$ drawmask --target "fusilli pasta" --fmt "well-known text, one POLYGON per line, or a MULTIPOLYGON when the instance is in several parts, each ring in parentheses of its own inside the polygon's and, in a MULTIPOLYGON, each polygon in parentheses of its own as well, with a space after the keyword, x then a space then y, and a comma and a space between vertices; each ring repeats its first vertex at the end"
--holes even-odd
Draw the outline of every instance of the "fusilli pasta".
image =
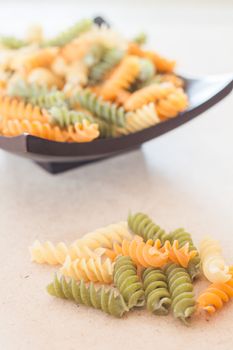
POLYGON ((170 294, 168 290, 167 279, 165 273, 160 269, 148 268, 143 272, 142 276, 145 293, 147 309, 155 314, 160 315, 167 315, 171 304, 171 299, 170 294))
POLYGON ((165 270, 166 275, 169 289, 172 301, 171 307, 173 311, 174 317, 178 318, 187 324, 187 319, 195 312, 196 306, 195 302, 192 282, 188 273, 185 269, 175 264, 168 264, 165 270))
POLYGON ((125 124, 125 111, 123 107, 118 107, 117 105, 107 101, 105 101, 94 93, 87 89, 86 90, 78 91, 74 97, 74 101, 76 101, 81 104, 80 105, 88 110, 98 117, 103 119, 109 123, 118 125, 119 126, 124 126, 125 124))
POLYGON ((219 242, 210 238, 206 238, 201 242, 200 247, 200 254, 202 269, 205 276, 210 282, 218 282, 222 283, 226 282, 231 279, 231 275, 229 272, 229 266, 227 266, 223 258, 221 248, 219 242))
POLYGON ((163 244, 168 238, 168 234, 158 225, 153 222, 149 217, 149 216, 143 213, 137 212, 139 213, 133 214, 135 215, 130 214, 128 217, 128 223, 129 227, 134 234, 141 236, 144 240, 145 242, 150 239, 154 240, 160 239, 163 244))
POLYGON ((135 307, 139 307, 144 305, 145 301, 145 295, 142 284, 139 279, 136 268, 133 262, 130 257, 118 257, 115 264, 114 269, 114 282, 127 304, 129 309, 135 307))
POLYGON ((210 285, 205 291, 200 294, 197 300, 199 310, 203 310, 210 314, 212 314, 217 310, 222 308, 224 303, 228 302, 232 297, 233 299, 233 280, 231 276, 231 279, 228 281, 224 283, 216 282, 210 285))
POLYGON ((60 281, 56 274, 54 280, 54 281, 47 286, 47 290, 50 295, 55 296, 60 298, 72 300, 78 304, 83 304, 104 311, 104 312, 116 317, 122 317, 124 313, 128 311, 128 309, 125 303, 123 298, 114 288, 110 288, 105 286, 95 286, 92 282, 87 285, 82 281, 77 283, 73 278, 68 283, 65 278, 61 276, 60 281))
POLYGON ((102 89, 101 90, 101 95, 105 98, 103 99, 108 99, 110 100, 115 99, 120 89, 126 89, 134 82, 138 75, 140 71, 140 67, 139 60, 137 57, 133 56, 126 56, 121 62, 119 65, 113 72, 109 78, 103 85, 102 89))

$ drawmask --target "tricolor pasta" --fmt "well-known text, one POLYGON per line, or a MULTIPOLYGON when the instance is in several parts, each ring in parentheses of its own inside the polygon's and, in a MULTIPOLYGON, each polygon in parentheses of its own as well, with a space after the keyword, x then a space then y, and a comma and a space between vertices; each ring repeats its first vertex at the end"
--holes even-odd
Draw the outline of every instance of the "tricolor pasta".
POLYGON ((5 124, 0 123, 0 134, 8 137, 17 136, 24 133, 58 142, 91 142, 99 138, 113 138, 120 137, 152 127, 166 120, 177 116, 188 107, 188 98, 184 88, 184 81, 174 73, 175 62, 166 58, 151 50, 144 48, 146 41, 146 36, 142 33, 131 39, 124 37, 103 23, 97 25, 94 20, 84 19, 52 38, 46 38, 42 28, 38 25, 31 28, 24 39, 5 36, 0 37, 0 110, 2 110, 7 100, 8 107, 12 112, 11 116, 4 114, 5 124), (35 109, 35 117, 40 124, 32 122, 27 111, 21 107, 19 115, 15 104, 22 106, 32 105, 35 109), (38 115, 50 115, 44 126, 43 120, 38 115), (90 123, 87 128, 86 122, 90 123))
POLYGON ((145 307, 156 317, 167 315, 172 311, 173 316, 188 326, 194 316, 199 317, 203 314, 214 314, 233 298, 233 267, 226 264, 223 258, 221 248, 218 242, 210 238, 204 239, 200 245, 200 251, 195 248, 191 234, 181 228, 168 233, 157 224, 146 214, 139 212, 134 215, 130 214, 127 221, 123 221, 103 227, 88 233, 68 244, 64 242, 54 244, 49 241, 42 243, 37 240, 30 248, 31 260, 39 264, 45 264, 59 266, 59 272, 47 289, 48 293, 59 298, 71 300, 77 303, 99 309, 115 317, 121 317, 132 309, 145 307), (201 273, 207 280, 213 281, 196 299, 195 295, 193 279, 198 277, 201 273), (199 267, 201 261, 201 272, 199 267))

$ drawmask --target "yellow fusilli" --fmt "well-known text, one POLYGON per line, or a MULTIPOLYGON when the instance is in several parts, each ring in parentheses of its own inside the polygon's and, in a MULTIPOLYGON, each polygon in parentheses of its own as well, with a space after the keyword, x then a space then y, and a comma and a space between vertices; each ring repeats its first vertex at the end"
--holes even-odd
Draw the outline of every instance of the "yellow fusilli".
POLYGON ((227 282, 231 278, 231 274, 229 272, 229 266, 225 262, 222 255, 222 251, 219 242, 210 238, 206 238, 201 242, 200 247, 200 254, 202 269, 205 276, 209 281, 214 283, 217 282, 222 283, 227 282))

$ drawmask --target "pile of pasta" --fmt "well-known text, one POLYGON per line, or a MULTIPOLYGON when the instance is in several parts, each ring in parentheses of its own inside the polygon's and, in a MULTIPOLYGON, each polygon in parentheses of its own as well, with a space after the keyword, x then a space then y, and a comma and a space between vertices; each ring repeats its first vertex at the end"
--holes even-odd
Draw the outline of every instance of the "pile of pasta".
POLYGON ((59 271, 47 288, 49 294, 56 297, 71 300, 76 303, 96 308, 116 317, 121 317, 132 309, 141 308, 146 305, 147 310, 156 315, 167 315, 171 309, 174 316, 189 325, 191 316, 204 314, 211 315, 220 308, 233 297, 233 268, 225 263, 219 243, 211 238, 206 238, 201 242, 199 251, 195 247, 190 234, 181 228, 168 233, 158 225, 147 215, 143 213, 130 214, 127 221, 116 223, 87 234, 69 245, 62 242, 55 245, 49 241, 42 243, 36 240, 30 249, 31 260, 39 264, 60 265, 59 271), (195 299, 193 282, 202 274, 211 284, 195 299))
POLYGON ((26 133, 35 136, 59 142, 89 142, 99 138, 118 137, 139 131, 176 116, 188 107, 188 99, 184 89, 184 81, 174 73, 175 62, 161 56, 155 52, 143 48, 147 37, 141 33, 130 41, 123 37, 105 24, 97 25, 94 21, 85 19, 51 39, 44 38, 42 28, 37 26, 30 29, 25 39, 21 40, 13 37, 0 37, 0 135, 11 137, 26 133))

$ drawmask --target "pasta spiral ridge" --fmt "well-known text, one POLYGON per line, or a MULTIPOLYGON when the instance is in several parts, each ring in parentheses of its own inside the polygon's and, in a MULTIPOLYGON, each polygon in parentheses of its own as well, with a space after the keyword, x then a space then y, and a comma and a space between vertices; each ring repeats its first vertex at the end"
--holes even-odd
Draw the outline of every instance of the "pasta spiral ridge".
POLYGON ((196 308, 192 282, 190 277, 186 269, 175 264, 171 263, 165 267, 165 273, 167 277, 168 286, 172 301, 171 307, 173 311, 174 317, 178 318, 182 321, 187 324, 187 319, 195 312, 196 308))
POLYGON ((126 135, 130 133, 139 131, 144 129, 155 125, 160 122, 159 117, 158 117, 154 103, 150 103, 147 105, 145 105, 141 108, 133 112, 130 112, 126 113, 126 122, 125 127, 121 128, 118 128, 119 133, 123 135, 126 135))
POLYGON ((157 315, 167 315, 171 304, 171 299, 170 294, 168 290, 167 279, 165 274, 162 269, 156 268, 148 268, 143 272, 142 276, 146 299, 147 309, 157 315))
POLYGON ((118 93, 121 89, 126 89, 134 82, 138 75, 140 71, 140 67, 139 60, 137 57, 133 56, 126 56, 115 69, 112 73, 108 80, 104 83, 102 88, 101 91, 101 95, 105 98, 103 99, 108 99, 110 100, 115 99, 118 93))
POLYGON ((131 258, 129 257, 125 257, 119 256, 116 261, 114 268, 114 283, 123 297, 129 309, 135 307, 139 307, 144 305, 145 301, 145 295, 142 283, 141 283, 137 274, 137 270, 131 258))
POLYGON ((89 75, 90 83, 95 84, 103 80, 107 73, 112 69, 119 63, 122 58, 124 54, 124 51, 116 48, 111 48, 105 53, 100 61, 95 65, 94 65, 90 71, 89 75))
MULTIPOLYGON (((162 99, 164 100, 176 89, 171 83, 163 83, 159 84, 155 83, 142 88, 138 90, 131 94, 131 95, 126 101, 124 105, 125 109, 128 111, 132 111, 142 107, 142 106, 151 102, 156 102, 162 99)), ((156 106, 157 110, 158 112, 158 108, 156 106)), ((164 113, 159 113, 162 114, 164 113)))
POLYGON ((68 283, 64 277, 58 278, 56 274, 53 282, 47 286, 47 291, 50 295, 65 299, 71 300, 78 304, 82 304, 93 307, 93 308, 102 310, 104 312, 116 317, 122 317, 124 313, 128 311, 127 307, 122 296, 113 288, 109 288, 105 286, 95 286, 92 282, 86 285, 83 280, 77 283, 73 278, 68 283))
POLYGON ((194 279, 199 276, 200 272, 200 257, 198 253, 197 249, 194 245, 191 235, 182 228, 180 228, 170 233, 168 238, 172 244, 173 244, 175 240, 177 240, 179 244, 180 248, 181 247, 185 246, 185 244, 189 243, 189 250, 190 252, 195 251, 197 252, 196 256, 191 259, 188 266, 188 271, 192 279, 194 279))
POLYGON ((221 283, 227 282, 231 278, 231 274, 229 272, 229 266, 227 266, 223 258, 221 248, 219 242, 210 238, 206 238, 201 242, 200 247, 200 254, 202 269, 205 276, 210 282, 223 282, 221 283))
POLYGON ((163 244, 168 238, 168 234, 158 225, 153 222, 148 215, 139 212, 133 215, 129 213, 128 220, 128 225, 132 232, 140 236, 146 241, 150 239, 154 240, 159 239, 162 243, 163 244))
POLYGON ((113 277, 113 265, 112 261, 108 258, 104 259, 101 257, 90 258, 84 259, 86 258, 78 258, 72 261, 70 257, 71 256, 67 256, 65 261, 63 265, 60 270, 61 274, 75 279, 76 280, 80 280, 98 282, 108 284, 112 283, 113 277))
POLYGON ((125 122, 125 111, 123 107, 119 107, 115 104, 110 102, 105 101, 94 93, 87 89, 75 93, 77 94, 74 97, 74 101, 77 101, 80 105, 88 110, 101 119, 103 119, 112 124, 115 124, 119 126, 123 126, 124 128, 125 122))
POLYGON ((212 314, 223 307, 223 304, 228 302, 229 300, 233 298, 233 280, 231 276, 231 279, 228 281, 224 283, 217 282, 212 284, 204 291, 200 294, 197 300, 199 310, 203 310, 210 314, 212 314))
POLYGON ((155 243, 153 240, 149 240, 145 243, 141 236, 137 236, 130 241, 125 239, 123 240, 121 245, 117 243, 113 243, 113 252, 106 250, 106 255, 113 258, 118 255, 129 256, 132 260, 137 266, 150 267, 159 267, 163 266, 167 263, 168 259, 168 255, 161 247, 161 243, 158 239, 155 243))
POLYGON ((79 36, 81 34, 90 30, 93 25, 93 21, 89 19, 83 19, 69 28, 65 31, 59 34, 54 38, 47 41, 42 45, 46 46, 63 46, 79 36))

